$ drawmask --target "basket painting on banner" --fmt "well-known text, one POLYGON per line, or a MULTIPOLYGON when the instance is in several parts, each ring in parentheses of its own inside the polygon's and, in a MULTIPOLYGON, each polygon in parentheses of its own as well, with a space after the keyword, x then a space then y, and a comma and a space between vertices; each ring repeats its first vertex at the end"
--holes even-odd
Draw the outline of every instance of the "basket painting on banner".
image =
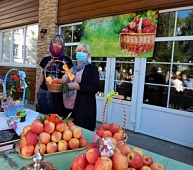
POLYGON ((146 11, 142 11, 138 12, 112 16, 87 20, 83 21, 83 33, 81 38, 81 42, 91 45, 92 52, 91 56, 94 57, 152 57, 154 48, 155 38, 157 29, 158 15, 158 10, 148 10, 146 11))

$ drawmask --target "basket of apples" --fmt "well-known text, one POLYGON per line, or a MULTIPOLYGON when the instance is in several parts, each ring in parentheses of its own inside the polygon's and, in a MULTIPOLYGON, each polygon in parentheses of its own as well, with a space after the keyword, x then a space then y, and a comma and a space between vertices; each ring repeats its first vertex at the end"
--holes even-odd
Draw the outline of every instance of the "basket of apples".
POLYGON ((120 143, 122 142, 126 142, 128 138, 126 134, 124 128, 125 130, 126 120, 126 110, 122 100, 121 96, 119 96, 117 92, 112 91, 106 95, 106 101, 103 109, 102 120, 102 124, 95 130, 93 140, 95 143, 98 139, 103 138, 113 138, 120 143), (106 108, 109 102, 111 102, 111 101, 113 97, 116 98, 118 98, 120 101, 122 106, 124 119, 123 124, 123 126, 121 126, 117 123, 114 122, 114 123, 109 124, 104 122, 105 118, 106 108))
POLYGON ((54 60, 50 62, 46 65, 46 66, 44 70, 44 75, 46 82, 47 87, 49 92, 56 93, 61 92, 65 93, 67 90, 67 84, 63 82, 65 81, 62 79, 56 78, 50 77, 52 76, 47 76, 46 73, 47 68, 52 64, 58 62, 62 62, 60 63, 64 64, 63 66, 64 69, 64 65, 67 65, 64 63, 63 62, 63 61, 58 60, 54 60))
POLYGON ((69 114, 67 118, 64 119, 56 114, 52 114, 44 116, 34 120, 31 124, 24 127, 22 132, 20 135, 20 140, 16 150, 18 151, 20 156, 24 158, 30 158, 36 153, 37 153, 39 145, 38 142, 38 138, 40 138, 40 153, 45 155, 57 154, 65 152, 65 153, 84 149, 87 145, 88 143, 88 139, 83 136, 83 132, 81 128, 75 125, 72 121, 69 114))
POLYGON ((157 20, 157 11, 148 10, 146 14, 141 15, 137 15, 128 25, 127 27, 123 28, 120 34, 120 40, 119 38, 121 48, 124 52, 128 52, 132 55, 139 56, 142 54, 150 52, 152 52, 154 47, 154 41, 157 28, 157 24, 156 26, 157 20))

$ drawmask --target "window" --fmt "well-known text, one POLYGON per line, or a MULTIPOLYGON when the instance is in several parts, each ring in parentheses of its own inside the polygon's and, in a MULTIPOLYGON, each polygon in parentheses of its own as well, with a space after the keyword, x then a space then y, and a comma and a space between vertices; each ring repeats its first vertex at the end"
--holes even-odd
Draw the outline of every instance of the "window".
POLYGON ((29 67, 34 66, 36 65, 37 57, 37 47, 38 29, 38 25, 28 25, 30 26, 26 26, 19 28, 13 28, 9 30, 1 31, 0 30, 0 34, 2 37, 0 49, 0 60, 2 64, 7 65, 24 65, 29 67))
POLYGON ((192 86, 193 82, 193 26, 193 10, 188 9, 184 9, 175 11, 163 12, 159 14, 159 19, 157 31, 156 42, 154 52, 154 58, 147 58, 146 71, 146 78, 144 96, 144 103, 154 105, 158 105, 164 107, 189 111, 193 111, 193 103, 191 102, 193 98, 193 90, 192 86))

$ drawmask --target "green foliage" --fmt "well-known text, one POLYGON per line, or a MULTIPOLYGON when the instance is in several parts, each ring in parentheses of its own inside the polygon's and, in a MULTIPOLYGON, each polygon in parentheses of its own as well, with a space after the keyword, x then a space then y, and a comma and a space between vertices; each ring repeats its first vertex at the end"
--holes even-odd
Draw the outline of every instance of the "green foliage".
POLYGON ((63 94, 67 92, 68 88, 68 87, 67 83, 61 83, 60 87, 60 91, 61 90, 63 94))

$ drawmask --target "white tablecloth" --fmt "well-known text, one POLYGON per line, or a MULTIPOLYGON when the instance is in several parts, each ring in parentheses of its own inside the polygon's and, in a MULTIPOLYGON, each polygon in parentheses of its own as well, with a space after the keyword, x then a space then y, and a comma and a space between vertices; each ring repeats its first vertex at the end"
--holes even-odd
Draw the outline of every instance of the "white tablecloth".
MULTIPOLYGON (((17 127, 16 132, 19 136, 25 126, 30 125, 32 122, 34 120, 38 117, 39 113, 35 111, 29 109, 25 109, 25 110, 27 114, 25 122, 19 122, 17 127)), ((9 126, 7 124, 7 117, 5 117, 3 112, 0 112, 0 130, 7 129, 9 129, 9 126)))

